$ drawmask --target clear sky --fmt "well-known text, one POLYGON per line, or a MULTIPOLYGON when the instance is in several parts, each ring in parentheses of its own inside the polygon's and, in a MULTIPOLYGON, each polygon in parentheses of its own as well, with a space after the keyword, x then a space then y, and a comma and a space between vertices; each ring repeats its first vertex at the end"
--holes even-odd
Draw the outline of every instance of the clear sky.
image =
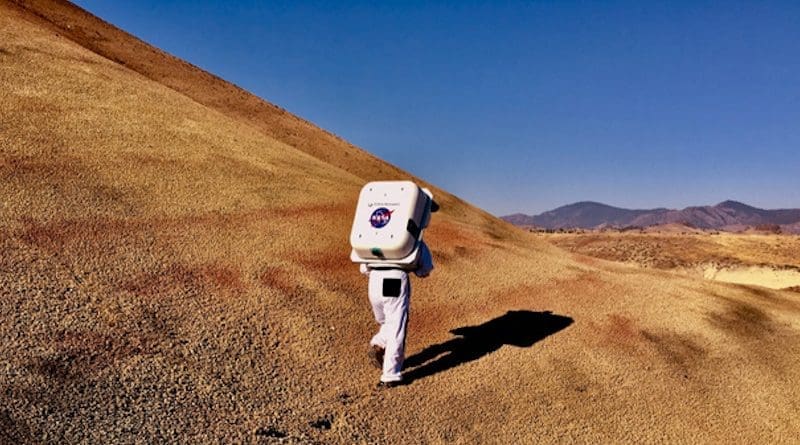
POLYGON ((669 207, 711 204, 730 198, 765 208, 800 207, 800 2, 673 1, 585 2, 342 2, 187 1, 139 0, 132 2, 77 0, 79 5, 150 43, 230 81, 495 214, 538 213, 573 201, 592 200, 630 208, 669 207))

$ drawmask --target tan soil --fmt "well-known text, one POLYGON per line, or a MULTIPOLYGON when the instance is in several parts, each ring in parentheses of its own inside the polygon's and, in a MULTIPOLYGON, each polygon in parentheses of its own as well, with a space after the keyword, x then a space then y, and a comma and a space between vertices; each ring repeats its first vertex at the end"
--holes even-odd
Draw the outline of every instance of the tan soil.
POLYGON ((774 266, 778 268, 800 268, 800 236, 791 235, 739 234, 720 232, 658 232, 620 231, 590 232, 567 234, 537 234, 538 239, 545 240, 569 251, 613 261, 628 262, 643 266, 662 269, 685 268, 715 264, 720 267, 749 265, 758 266, 774 266))
POLYGON ((697 278, 619 265, 563 251, 441 191, 435 192, 444 205, 427 234, 439 267, 430 279, 415 282, 408 349, 412 384, 383 393, 372 389, 379 376, 366 359, 366 344, 375 327, 365 296, 366 284, 348 258, 347 237, 358 190, 367 179, 415 178, 245 92, 146 45, 65 3, 40 1, 13 3, 1 0, 0 13, 0 358, 0 441, 11 443, 246 443, 282 440, 289 443, 790 442, 800 436, 800 295, 708 282, 697 278))
POLYGON ((617 231, 549 234, 538 234, 554 244, 570 251, 607 260, 623 262, 649 268, 657 268, 695 275, 714 280, 731 283, 760 286, 775 289, 784 289, 800 284, 800 237, 792 235, 732 233, 695 231, 684 232, 653 230, 621 232, 617 231))
POLYGON ((785 289, 800 286, 800 271, 793 269, 777 269, 773 267, 754 266, 727 268, 718 268, 712 265, 705 268, 703 272, 705 278, 730 283, 750 285, 756 285, 776 289, 785 289))

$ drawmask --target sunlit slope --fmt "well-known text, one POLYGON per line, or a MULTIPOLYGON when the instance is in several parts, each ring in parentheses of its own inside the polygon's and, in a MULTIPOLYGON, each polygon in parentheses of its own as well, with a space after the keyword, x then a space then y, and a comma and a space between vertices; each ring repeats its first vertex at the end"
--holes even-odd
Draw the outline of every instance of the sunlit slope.
MULTIPOLYGON (((30 12, 0 1, 0 322, 0 438, 7 442, 198 442, 202 441, 251 442, 282 434, 297 442, 529 442, 651 440, 788 441, 800 435, 798 420, 799 303, 796 294, 711 284, 666 273, 646 272, 569 254, 538 241, 451 197, 427 234, 438 265, 431 279, 415 282, 408 350, 415 382, 386 394, 372 392, 378 375, 365 359, 365 346, 374 329, 364 279, 348 261, 347 237, 358 189, 369 177, 343 154, 326 158, 265 130, 273 126, 227 112, 75 43, 56 27, 30 12), (504 315, 511 310, 530 311, 523 325, 504 315), (462 342, 448 331, 468 326, 462 342)), ((106 25, 85 23, 87 35, 106 25)), ((386 172, 402 173, 371 157, 386 172)))
MULTIPOLYGON (((88 13, 68 2, 60 0, 34 0, 15 2, 26 9, 31 18, 35 17, 40 25, 138 73, 240 122, 249 124, 256 130, 271 138, 292 146, 315 157, 367 180, 383 180, 389 177, 409 177, 407 173, 383 161, 340 138, 242 89, 144 42, 88 13)), ((460 213, 463 202, 433 186, 426 184, 432 187, 449 212, 464 218, 464 214, 460 213)), ((485 222, 489 215, 484 212, 473 211, 471 216, 480 219, 473 222, 485 222)))

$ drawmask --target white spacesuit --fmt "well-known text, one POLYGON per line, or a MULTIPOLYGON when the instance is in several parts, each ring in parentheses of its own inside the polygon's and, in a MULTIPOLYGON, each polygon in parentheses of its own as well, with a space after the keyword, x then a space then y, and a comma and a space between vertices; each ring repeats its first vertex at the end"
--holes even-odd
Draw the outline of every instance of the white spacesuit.
MULTIPOLYGON (((376 321, 380 324, 380 328, 370 341, 371 346, 375 352, 377 361, 383 355, 381 382, 386 383, 396 383, 402 381, 402 370, 410 302, 411 288, 408 272, 401 269, 390 267, 369 267, 365 264, 361 264, 360 268, 361 272, 369 276, 368 294, 376 321)), ((428 276, 433 269, 432 255, 423 241, 420 246, 420 254, 418 266, 413 272, 419 277, 423 278, 428 276)))
POLYGON ((351 260, 360 264, 360 271, 369 276, 368 294, 376 321, 380 324, 380 329, 370 342, 369 356, 374 366, 382 369, 379 387, 393 387, 402 381, 402 371, 411 289, 408 273, 413 272, 420 277, 426 277, 433 268, 431 252, 423 241, 424 232, 430 222, 431 216, 439 207, 430 191, 410 181, 373 181, 364 185, 360 192, 350 236, 351 260))

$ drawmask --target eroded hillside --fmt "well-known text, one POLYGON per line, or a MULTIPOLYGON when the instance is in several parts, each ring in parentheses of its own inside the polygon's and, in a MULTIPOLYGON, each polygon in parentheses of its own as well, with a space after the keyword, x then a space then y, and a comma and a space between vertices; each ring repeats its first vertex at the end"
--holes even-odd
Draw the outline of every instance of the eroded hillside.
POLYGON ((698 279, 625 267, 561 251, 437 189, 443 208, 427 233, 438 267, 430 279, 415 282, 408 348, 410 384, 388 392, 374 392, 377 375, 364 356, 374 325, 366 299, 366 283, 348 259, 347 235, 358 190, 367 179, 410 177, 405 173, 287 113, 181 61, 165 55, 64 2, 1 2, 0 7, 0 244, 0 352, 2 358, 0 437, 9 442, 252 442, 279 439, 300 442, 528 442, 653 440, 680 441, 789 441, 800 434, 797 417, 800 347, 800 302, 794 293, 708 283, 698 279))

